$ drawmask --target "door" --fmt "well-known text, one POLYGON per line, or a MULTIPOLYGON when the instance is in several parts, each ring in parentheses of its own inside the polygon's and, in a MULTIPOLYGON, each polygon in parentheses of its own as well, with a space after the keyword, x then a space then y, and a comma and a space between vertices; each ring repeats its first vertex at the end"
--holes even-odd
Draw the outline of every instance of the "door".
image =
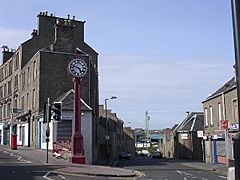
POLYGON ((25 126, 22 126, 21 131, 22 129, 22 134, 21 132, 22 136, 22 146, 26 145, 25 144, 25 126))

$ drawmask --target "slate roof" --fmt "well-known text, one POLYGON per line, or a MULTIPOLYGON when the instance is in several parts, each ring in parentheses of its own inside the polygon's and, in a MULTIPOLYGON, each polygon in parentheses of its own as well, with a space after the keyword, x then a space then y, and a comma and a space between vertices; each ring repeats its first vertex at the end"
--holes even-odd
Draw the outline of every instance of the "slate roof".
MULTIPOLYGON (((62 109, 67 110, 73 110, 73 98, 74 90, 72 89, 70 90, 65 93, 64 93, 56 99, 55 98, 54 102, 62 102, 62 109)), ((92 110, 92 108, 84 101, 82 100, 84 99, 80 99, 81 101, 81 110, 92 110)))
POLYGON ((177 132, 192 132, 196 131, 203 130, 204 126, 204 116, 203 112, 191 112, 175 129, 174 131, 177 132))
POLYGON ((209 100, 217 96, 221 95, 221 93, 226 92, 232 89, 233 87, 234 89, 237 85, 236 80, 235 82, 235 77, 232 77, 230 80, 221 87, 215 92, 208 97, 207 98, 207 99, 202 102, 204 102, 209 100))

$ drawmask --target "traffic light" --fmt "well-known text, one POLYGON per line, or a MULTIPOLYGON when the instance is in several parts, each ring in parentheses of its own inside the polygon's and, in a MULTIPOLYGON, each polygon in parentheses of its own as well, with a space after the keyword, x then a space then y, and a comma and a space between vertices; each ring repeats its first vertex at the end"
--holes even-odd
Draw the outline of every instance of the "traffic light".
POLYGON ((48 115, 48 119, 50 123, 51 120, 51 108, 50 104, 49 107, 48 106, 48 104, 46 103, 44 103, 44 114, 42 115, 44 115, 43 119, 43 123, 47 123, 47 113, 48 115), (47 112, 47 107, 49 108, 48 111, 47 112))
POLYGON ((62 102, 54 102, 52 106, 53 117, 52 115, 53 119, 53 120, 57 121, 61 121, 62 109, 62 102))

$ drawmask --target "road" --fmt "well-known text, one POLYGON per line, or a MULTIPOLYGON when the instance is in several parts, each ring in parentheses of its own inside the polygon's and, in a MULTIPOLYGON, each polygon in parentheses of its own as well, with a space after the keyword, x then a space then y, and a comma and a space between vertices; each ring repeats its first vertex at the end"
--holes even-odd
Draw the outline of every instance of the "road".
POLYGON ((118 163, 118 167, 123 167, 127 169, 131 169, 136 170, 141 177, 137 178, 136 177, 132 178, 106 177, 81 175, 61 174, 54 171, 57 167, 49 165, 50 166, 45 166, 39 162, 35 160, 28 157, 22 157, 3 150, 0 150, 0 179, 5 180, 9 179, 14 180, 64 180, 80 180, 84 179, 87 180, 91 179, 102 180, 110 179, 121 180, 133 180, 137 179, 144 180, 222 180, 226 179, 226 177, 216 174, 211 171, 206 171, 184 166, 182 163, 178 162, 162 160, 163 159, 153 159, 148 157, 132 158, 129 160, 123 160, 118 163))
MULTIPOLYGON (((58 173, 54 170, 58 169, 58 166, 52 166, 50 165, 46 166, 34 159, 30 159, 29 157, 25 157, 18 155, 12 153, 4 150, 0 149, 0 179, 3 180, 91 180, 95 179, 97 180, 116 179, 122 180, 127 178, 102 177, 100 175, 99 177, 80 174, 76 175, 58 173)), ((137 178, 132 178, 135 179, 137 178)))
POLYGON ((227 179, 225 176, 219 175, 211 171, 201 170, 198 169, 185 166, 181 162, 165 160, 161 159, 153 159, 149 157, 144 157, 134 158, 134 157, 129 160, 123 160, 118 163, 119 168, 120 167, 127 168, 139 171, 143 173, 142 175, 145 174, 145 175, 138 179, 147 180, 223 180, 227 179))

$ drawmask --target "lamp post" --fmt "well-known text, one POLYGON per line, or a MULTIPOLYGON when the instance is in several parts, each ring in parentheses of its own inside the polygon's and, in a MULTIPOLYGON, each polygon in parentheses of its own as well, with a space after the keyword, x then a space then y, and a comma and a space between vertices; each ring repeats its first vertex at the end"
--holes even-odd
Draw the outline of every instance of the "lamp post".
MULTIPOLYGON (((235 56, 236 68, 236 73, 237 89, 238 107, 238 116, 240 122, 240 120, 240 1, 238 0, 233 0, 231 1, 232 9, 233 27, 234 41, 235 56)), ((235 168, 235 178, 236 180, 240 180, 240 137, 240 131, 238 131, 238 132, 234 139, 234 150, 235 168)), ((238 127, 240 123, 239 121, 238 123, 238 127)))
POLYGON ((110 138, 109 133, 109 123, 107 113, 107 101, 113 99, 117 99, 117 97, 115 96, 110 97, 112 98, 106 98, 105 101, 105 110, 106 124, 106 138, 105 136, 106 140, 106 149, 107 163, 109 163, 109 156, 110 152, 109 147, 109 142, 110 138))

